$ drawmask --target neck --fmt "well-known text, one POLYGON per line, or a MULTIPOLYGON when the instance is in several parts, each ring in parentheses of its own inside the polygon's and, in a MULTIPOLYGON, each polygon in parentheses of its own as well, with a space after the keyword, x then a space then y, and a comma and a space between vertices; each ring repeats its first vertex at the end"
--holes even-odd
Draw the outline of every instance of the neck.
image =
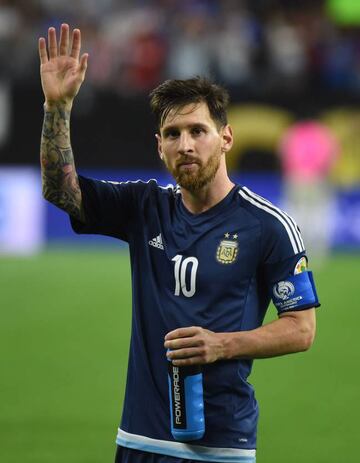
POLYGON ((218 171, 213 181, 198 191, 190 191, 182 187, 181 186, 182 200, 184 205, 191 213, 196 214, 202 213, 216 205, 223 199, 224 199, 234 186, 234 184, 228 177, 226 172, 220 172, 218 171))

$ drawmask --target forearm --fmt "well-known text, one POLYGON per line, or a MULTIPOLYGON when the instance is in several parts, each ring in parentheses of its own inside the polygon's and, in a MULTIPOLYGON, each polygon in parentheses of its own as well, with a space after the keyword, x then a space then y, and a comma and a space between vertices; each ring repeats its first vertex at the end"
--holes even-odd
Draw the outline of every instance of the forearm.
POLYGON ((315 331, 315 320, 314 309, 309 309, 313 312, 308 312, 305 320, 300 321, 295 317, 291 316, 285 316, 263 326, 253 330, 230 333, 223 333, 223 344, 224 348, 223 355, 223 359, 246 358, 252 359, 273 357, 298 352, 305 351, 310 348, 314 339, 315 331))
POLYGON ((288 312, 282 315, 275 321, 253 330, 234 332, 214 332, 197 326, 180 328, 174 330, 166 334, 164 346, 168 351, 167 356, 176 365, 184 365, 212 363, 219 360, 266 358, 304 351, 310 347, 314 339, 316 326, 315 309, 313 308, 308 310, 288 312))
POLYGON ((44 120, 41 139, 41 165, 43 194, 44 198, 60 208, 64 210, 79 220, 84 220, 84 216, 81 203, 81 192, 75 166, 73 154, 70 139, 70 122, 71 104, 55 103, 57 104, 45 104, 44 109, 45 109, 44 120))

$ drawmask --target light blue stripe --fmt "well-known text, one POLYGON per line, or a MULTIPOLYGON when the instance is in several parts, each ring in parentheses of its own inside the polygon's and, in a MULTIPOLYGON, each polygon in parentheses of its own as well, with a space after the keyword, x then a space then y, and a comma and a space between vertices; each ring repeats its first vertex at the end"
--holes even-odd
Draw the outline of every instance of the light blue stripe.
POLYGON ((181 458, 203 461, 221 463, 256 463, 256 457, 240 456, 224 456, 220 457, 219 455, 213 456, 208 455, 204 456, 198 455, 194 455, 194 452, 188 452, 181 450, 170 449, 168 450, 158 446, 151 444, 142 444, 129 441, 129 440, 117 438, 116 443, 121 446, 147 452, 155 453, 181 458))

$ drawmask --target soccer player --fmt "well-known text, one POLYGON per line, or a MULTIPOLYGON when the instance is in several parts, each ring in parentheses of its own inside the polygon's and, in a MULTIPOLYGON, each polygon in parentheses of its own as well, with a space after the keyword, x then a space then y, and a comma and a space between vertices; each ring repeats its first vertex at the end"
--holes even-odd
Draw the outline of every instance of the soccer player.
POLYGON ((151 92, 151 106, 158 120, 157 142, 159 154, 178 185, 159 186, 156 181, 116 182, 99 181, 77 175, 70 140, 70 114, 73 101, 85 77, 88 55, 80 55, 80 30, 73 29, 71 44, 68 24, 62 24, 58 46, 55 28, 49 28, 47 43, 44 37, 39 40, 42 85, 45 97, 45 114, 41 144, 41 160, 44 197, 71 215, 72 226, 77 233, 92 233, 108 235, 129 243, 132 271, 133 322, 126 391, 122 419, 117 436, 116 463, 212 461, 217 462, 255 462, 256 436, 258 409, 252 386, 247 382, 253 360, 307 350, 313 342, 315 330, 315 307, 319 306, 300 231, 291 217, 244 186, 235 185, 227 175, 225 155, 232 148, 233 134, 226 117, 227 91, 203 78, 167 81, 151 92), (200 439, 186 444, 175 441, 171 434, 167 374, 167 356, 177 366, 202 365, 205 409, 205 435, 200 439), (262 325, 266 310, 272 298, 279 315, 275 321, 262 325))

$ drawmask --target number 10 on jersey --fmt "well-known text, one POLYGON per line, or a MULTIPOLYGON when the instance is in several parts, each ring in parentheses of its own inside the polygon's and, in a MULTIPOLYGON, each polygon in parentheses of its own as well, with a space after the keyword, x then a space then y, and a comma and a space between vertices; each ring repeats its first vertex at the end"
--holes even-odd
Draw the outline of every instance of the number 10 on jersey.
POLYGON ((198 266, 198 259, 195 257, 185 257, 181 255, 177 255, 171 260, 175 262, 174 268, 175 286, 175 290, 174 294, 177 296, 183 295, 186 297, 191 297, 195 294, 196 290, 196 277, 198 266), (188 266, 191 266, 190 270, 187 272, 188 266))

